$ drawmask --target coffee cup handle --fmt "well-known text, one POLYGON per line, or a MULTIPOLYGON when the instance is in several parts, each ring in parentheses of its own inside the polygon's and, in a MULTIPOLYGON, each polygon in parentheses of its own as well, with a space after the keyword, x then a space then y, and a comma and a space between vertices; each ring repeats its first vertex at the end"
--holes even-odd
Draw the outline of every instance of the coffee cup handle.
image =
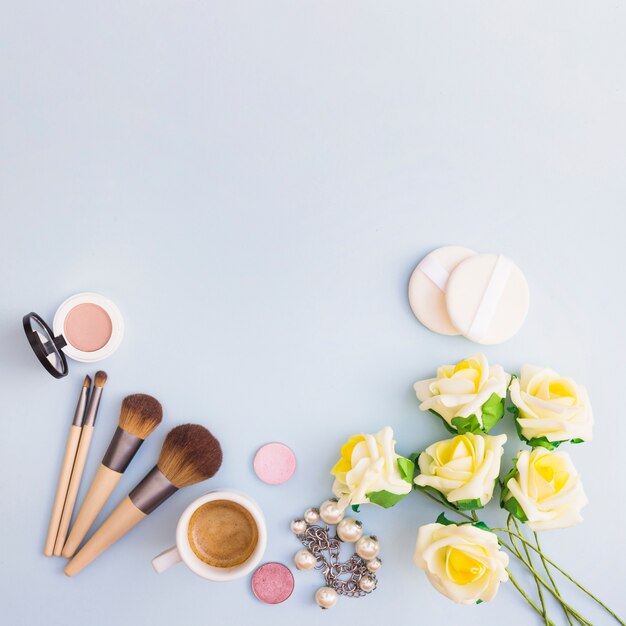
POLYGON ((152 565, 155 571, 160 574, 182 560, 181 556, 176 546, 173 546, 152 559, 152 565))

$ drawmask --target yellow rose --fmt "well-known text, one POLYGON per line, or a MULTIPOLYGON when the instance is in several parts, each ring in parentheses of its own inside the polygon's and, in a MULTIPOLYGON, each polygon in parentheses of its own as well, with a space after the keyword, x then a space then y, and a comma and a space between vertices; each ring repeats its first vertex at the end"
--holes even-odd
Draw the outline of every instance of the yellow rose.
POLYGON ((461 525, 433 523, 420 527, 418 534, 414 562, 417 567, 423 569, 432 585, 440 592, 455 602, 462 604, 474 604, 480 601, 487 602, 495 597, 500 583, 508 580, 507 568, 509 560, 508 555, 501 551, 497 536, 493 533, 468 524, 461 525))
POLYGON ((341 447, 341 457, 330 472, 335 478, 332 490, 342 507, 367 503, 371 502, 386 507, 391 506, 411 491, 411 483, 413 476, 413 462, 396 454, 392 428, 386 427, 376 434, 361 434, 353 436, 341 447))
POLYGON ((590 442, 592 437, 593 413, 586 389, 571 379, 559 376, 554 370, 525 364, 522 369, 520 379, 514 379, 510 386, 511 401, 517 408, 519 412, 517 419, 522 435, 531 445, 535 444, 534 440, 544 438, 550 443, 576 439, 590 442))
POLYGON ((487 435, 467 433, 432 444, 419 457, 418 462, 420 473, 415 479, 415 484, 422 487, 432 487, 444 495, 447 500, 461 509, 473 509, 482 507, 492 498, 496 480, 499 474, 503 447, 507 439, 506 435, 491 436, 487 435))
POLYGON ((560 451, 550 452, 541 446, 529 451, 522 451, 517 454, 515 466, 505 479, 505 488, 502 494, 502 505, 535 531, 569 527, 582 521, 580 511, 588 502, 580 477, 568 454, 560 451))
POLYGON ((452 432, 487 432, 503 415, 504 398, 511 378, 500 365, 489 366, 486 356, 481 352, 469 358, 461 361, 454 365, 445 365, 438 368, 436 378, 419 381, 413 386, 420 403, 419 409, 433 412, 441 417, 452 432))

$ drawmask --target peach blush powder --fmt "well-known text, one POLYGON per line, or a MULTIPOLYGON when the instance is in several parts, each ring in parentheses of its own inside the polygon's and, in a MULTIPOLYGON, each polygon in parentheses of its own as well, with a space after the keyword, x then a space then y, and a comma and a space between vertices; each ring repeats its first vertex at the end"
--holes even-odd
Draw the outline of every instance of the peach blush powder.
POLYGON ((104 347, 112 336, 112 322, 107 312, 101 306, 91 303, 83 303, 71 308, 64 321, 64 334, 66 341, 78 350, 85 352, 94 352, 104 347))

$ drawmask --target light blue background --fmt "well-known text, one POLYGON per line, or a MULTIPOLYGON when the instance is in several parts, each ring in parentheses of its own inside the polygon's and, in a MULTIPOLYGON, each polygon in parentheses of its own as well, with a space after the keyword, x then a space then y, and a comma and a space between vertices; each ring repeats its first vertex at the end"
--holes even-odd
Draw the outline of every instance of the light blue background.
MULTIPOLYGON (((615 2, 275 2, 3 2, 0 24, 0 263, 0 321, 3 430, 0 441, 2 623, 10 626, 144 624, 310 624, 433 623, 499 625, 540 623, 508 584, 493 604, 460 608, 438 595, 411 562, 417 526, 432 521, 440 509, 416 494, 391 511, 363 509, 362 520, 383 539, 381 588, 363 601, 342 599, 332 612, 319 612, 311 598, 322 580, 314 573, 297 573, 294 596, 281 606, 264 606, 251 595, 249 578, 217 587, 180 566, 157 577, 149 559, 172 543, 177 516, 190 501, 213 487, 233 486, 247 492, 261 503, 270 525, 266 559, 289 562, 298 545, 287 529, 289 520, 330 493, 329 471, 346 436, 392 424, 403 454, 446 436, 434 417, 419 412, 411 383, 476 350, 467 340, 431 334, 412 317, 405 294, 409 275, 421 256, 438 245, 453 244, 512 255, 528 276, 532 301, 527 323, 513 340, 485 352, 512 372, 525 362, 549 365, 589 386, 597 421, 593 443, 571 449, 591 502, 581 526, 544 535, 545 549, 624 616, 624 494, 624 204, 626 188, 626 4, 615 2), (127 334, 118 353, 99 365, 110 373, 80 497, 90 482, 116 424, 121 398, 132 392, 151 392, 163 402, 166 423, 140 451, 105 513, 152 467, 167 428, 186 420, 206 424, 223 442, 224 464, 217 478, 178 494, 73 581, 62 576, 62 562, 41 555, 68 426, 83 376, 97 368, 70 361, 71 375, 57 382, 38 365, 22 333, 20 316, 33 309, 50 320, 64 298, 85 289, 112 297, 124 314, 127 334), (259 445, 276 439, 291 444, 298 457, 298 472, 285 487, 267 487, 254 477, 250 461, 259 445)), ((598 625, 610 621, 569 589, 567 593, 598 625)), ((508 461, 518 448, 513 440, 504 455, 508 461)), ((503 518, 490 507, 487 522, 503 518)), ((497 428, 513 436, 511 424, 497 428)))

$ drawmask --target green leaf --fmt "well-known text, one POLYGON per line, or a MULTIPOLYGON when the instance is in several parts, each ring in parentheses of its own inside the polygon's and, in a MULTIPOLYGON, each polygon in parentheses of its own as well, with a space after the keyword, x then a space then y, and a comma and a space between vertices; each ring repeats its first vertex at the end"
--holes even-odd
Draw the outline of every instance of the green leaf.
POLYGON ((569 441, 574 444, 585 443, 585 440, 584 440, 580 438, 574 438, 569 441))
POLYGON ((478 599, 475 604, 478 605, 484 602, 482 601, 484 600, 479 599, 478 599))
POLYGON ((492 394, 482 407, 482 414, 483 432, 488 433, 495 424, 501 419, 504 414, 504 398, 502 398, 495 393, 492 394))
POLYGON ((404 480, 409 483, 412 484, 415 471, 415 463, 407 458, 402 457, 398 457, 397 462, 400 474, 403 479, 404 480))
POLYGON ((390 508, 396 504, 406 496, 406 494, 395 494, 385 490, 380 491, 368 493, 366 496, 370 502, 378 505, 384 508, 390 508))
POLYGON ((452 418, 451 422, 456 428, 458 434, 462 434, 469 433, 477 434, 483 432, 476 416, 473 414, 467 417, 461 417, 459 416, 452 418))
POLYGON ((421 452, 413 452, 408 458, 409 460, 415 464, 417 464, 421 452))
POLYGON ((415 485, 416 491, 422 491, 429 492, 439 500, 445 505, 449 504, 447 500, 439 491, 432 487, 428 486, 415 485))
POLYGON ((443 423, 444 426, 450 433, 457 434, 457 430, 450 425, 440 414, 435 411, 431 409, 429 411, 433 414, 440 418, 443 423))
POLYGON ((480 498, 475 499, 470 499, 460 500, 455 502, 451 502, 457 509, 461 511, 472 510, 483 508, 483 506, 480 498))
POLYGON ((467 525, 469 524, 475 527, 488 532, 492 532, 490 528, 482 521, 474 522, 465 521, 463 522, 455 522, 450 520, 446 517, 444 513, 440 513, 435 522, 446 526, 451 525, 461 526, 462 525, 467 525))
POLYGON ((437 523, 444 525, 458 525, 458 524, 452 521, 447 518, 446 517, 444 513, 442 513, 437 517, 436 522, 437 523))
POLYGON ((550 451, 556 449, 564 441, 559 441, 551 442, 544 436, 540 437, 534 437, 530 439, 524 439, 530 447, 543 447, 550 451))
POLYGON ((353 512, 358 513, 359 511, 359 507, 360 505, 353 504, 351 507, 353 511, 353 512))
POLYGON ((513 462, 513 466, 503 479, 503 486, 501 490, 500 502, 500 506, 504 509, 504 501, 509 492, 507 485, 510 479, 514 478, 517 474, 517 459, 515 456, 512 460, 513 462))
POLYGON ((513 496, 505 500, 503 504, 503 508, 514 515, 518 519, 522 522, 526 522, 528 519, 523 509, 519 503, 513 496))
POLYGON ((525 523, 528 519, 523 509, 517 500, 511 496, 510 491, 507 486, 509 481, 517 475, 517 458, 513 458, 513 466, 503 480, 503 486, 501 490, 500 503, 501 508, 502 508, 513 514, 516 518, 525 523))

